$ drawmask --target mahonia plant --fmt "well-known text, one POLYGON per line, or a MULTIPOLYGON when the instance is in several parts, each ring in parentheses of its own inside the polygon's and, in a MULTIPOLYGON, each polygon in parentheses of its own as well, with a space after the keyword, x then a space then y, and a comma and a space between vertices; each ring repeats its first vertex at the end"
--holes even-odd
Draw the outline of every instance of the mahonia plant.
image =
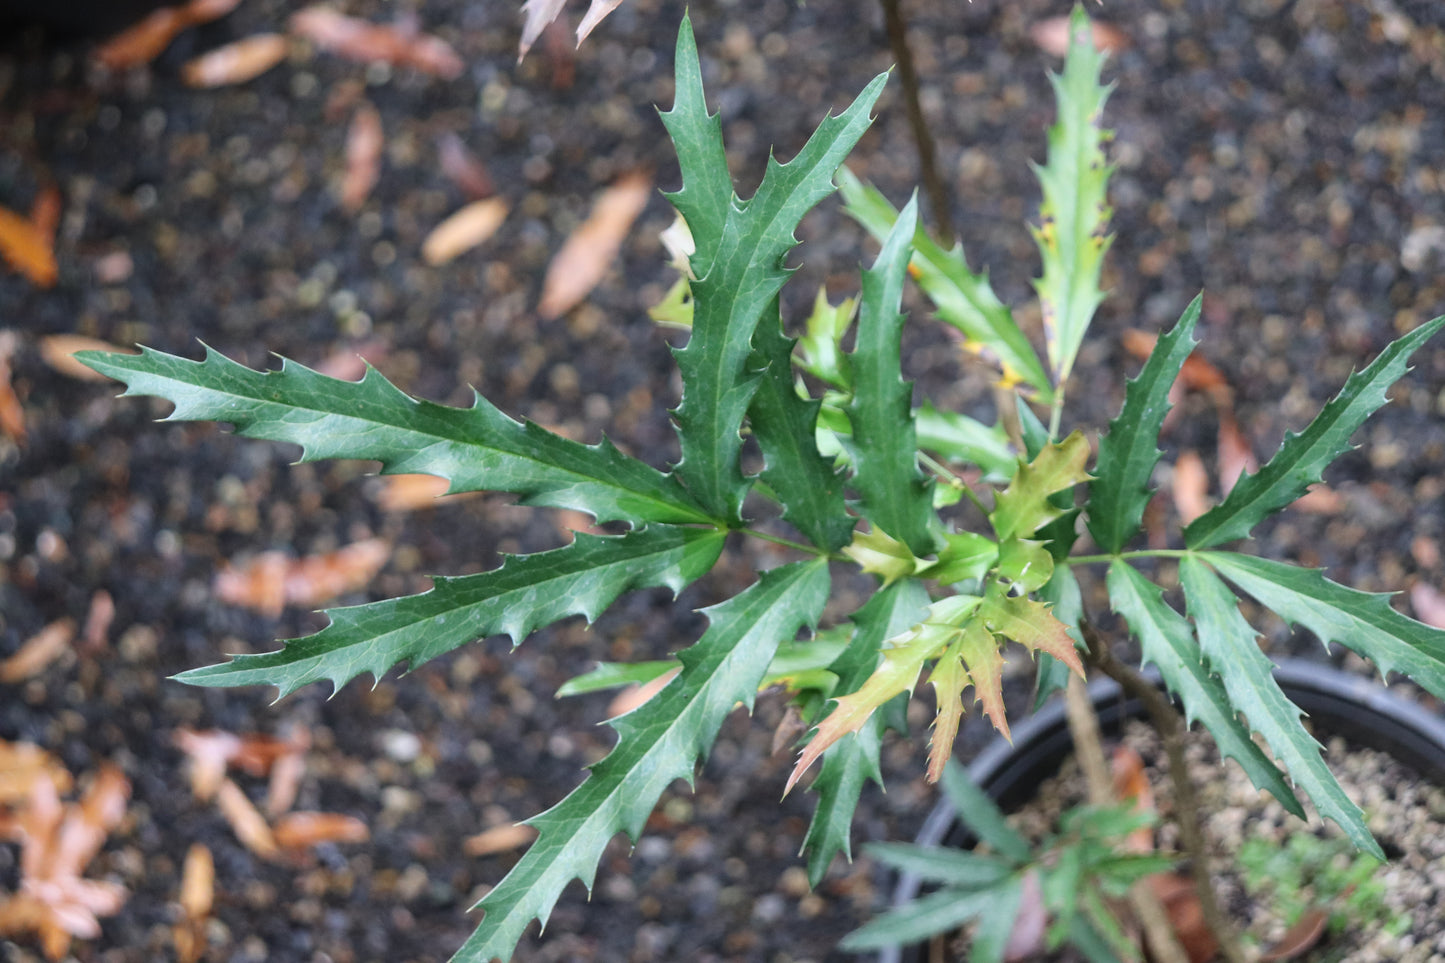
POLYGON ((969 689, 995 725, 1007 732, 1000 683, 1006 642, 1036 653, 1045 689, 1082 667, 1078 626, 1082 610, 1075 566, 1105 564, 1109 596, 1174 695, 1260 786, 1302 815, 1291 781, 1361 849, 1379 854, 1360 811, 1339 789, 1238 608, 1235 591, 1445 698, 1445 634, 1398 615, 1383 598, 1341 587, 1316 572, 1221 549, 1303 494, 1405 371, 1408 356, 1445 323, 1438 317, 1392 344, 1265 465, 1184 530, 1182 550, 1127 551, 1148 500, 1168 391, 1193 345, 1199 298, 1158 342, 1097 449, 1078 431, 1060 438, 1068 377, 1099 300, 1100 263, 1109 246, 1102 61, 1077 10, 1064 72, 1052 79, 1060 110, 1049 137, 1038 225, 1045 359, 959 247, 945 251, 920 229, 914 200, 899 210, 840 166, 865 130, 887 75, 876 77, 841 115, 826 118, 790 163, 770 159, 762 183, 748 200, 734 194, 717 115, 707 113, 696 44, 685 18, 676 45, 676 103, 661 116, 679 156, 683 186, 669 196, 691 236, 686 275, 663 314, 691 331, 676 355, 684 390, 673 416, 682 459, 666 471, 624 454, 607 440, 588 446, 508 417, 479 395, 468 409, 409 399, 371 368, 359 382, 336 381, 287 360, 271 372, 252 371, 208 350, 199 363, 148 349, 139 355, 83 353, 91 367, 175 406, 170 419, 227 421, 240 435, 301 445, 303 458, 377 459, 384 473, 426 473, 449 479, 450 491, 510 491, 524 504, 576 510, 629 526, 623 535, 586 535, 555 551, 511 557, 491 572, 437 580, 426 594, 330 610, 327 628, 268 652, 182 673, 178 679, 201 686, 273 685, 283 696, 308 683, 411 668, 467 642, 502 633, 518 645, 535 629, 576 614, 592 620, 625 591, 665 585, 676 592, 712 569, 733 531, 789 545, 801 558, 765 572, 736 596, 706 610, 707 630, 672 660, 603 668, 568 685, 567 693, 674 675, 642 706, 612 721, 617 745, 567 798, 529 821, 539 835, 514 869, 479 902, 485 916, 455 960, 507 959, 533 918, 544 923, 572 879, 590 887, 606 843, 621 831, 636 841, 659 795, 677 778, 689 781, 734 706, 751 707, 761 685, 786 685, 815 729, 788 785, 818 760, 817 807, 805 840, 810 878, 817 883, 836 853, 850 854, 849 827, 863 785, 880 781, 880 738, 920 678, 937 693, 929 775, 943 772, 969 689), (900 376, 901 296, 910 273, 946 322, 1018 397, 1019 432, 936 408, 900 376), (834 190, 836 176, 850 213, 882 242, 855 302, 834 308, 821 294, 799 340, 785 335, 779 305, 798 221, 834 190), (853 614, 820 628, 835 565, 871 574, 876 589, 853 614), (1163 556, 1178 560, 1186 608, 1176 612, 1138 563, 1163 556), (763 455, 758 474, 744 473, 744 431, 763 455), (1082 521, 1098 551, 1074 555, 1082 521), (978 466, 982 482, 964 482, 959 466, 978 466))

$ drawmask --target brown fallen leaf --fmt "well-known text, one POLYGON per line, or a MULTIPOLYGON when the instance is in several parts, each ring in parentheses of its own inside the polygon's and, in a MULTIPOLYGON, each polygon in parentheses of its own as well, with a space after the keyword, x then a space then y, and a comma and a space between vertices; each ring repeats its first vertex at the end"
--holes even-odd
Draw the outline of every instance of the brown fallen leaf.
POLYGON ((1445 594, 1428 583, 1418 581, 1410 588, 1410 600, 1416 618, 1420 621, 1437 628, 1445 629, 1445 594))
POLYGON ((422 245, 423 258, 429 265, 438 266, 444 264, 489 239, 503 223, 509 210, 507 203, 499 198, 493 197, 468 204, 452 214, 431 231, 422 245))
POLYGON ((30 798, 35 781, 45 778, 53 783, 57 793, 68 792, 72 786, 72 775, 54 756, 34 744, 20 742, 14 743, 0 740, 0 805, 12 805, 30 798))
POLYGON ((312 607, 367 584, 390 556, 390 544, 386 539, 374 538, 354 543, 332 553, 296 559, 278 551, 261 553, 242 566, 226 566, 214 577, 213 590, 218 598, 227 603, 241 605, 271 616, 278 615, 287 604, 312 607))
POLYGON ((659 692, 682 670, 680 666, 662 674, 642 685, 633 684, 622 689, 609 703, 605 715, 606 719, 612 719, 630 712, 644 704, 659 692))
POLYGON ((481 857, 515 850, 527 845, 537 836, 537 831, 530 826, 523 824, 504 824, 482 831, 463 840, 462 847, 465 854, 472 857, 481 857))
POLYGON ((161 7, 130 27, 113 36, 92 53, 92 60, 112 70, 121 70, 150 63, 184 30, 220 18, 239 5, 240 0, 193 0, 188 4, 161 7))
POLYGON ((323 375, 341 380, 352 381, 360 380, 365 374, 369 366, 384 359, 389 353, 389 345, 382 339, 372 339, 356 345, 339 348, 314 365, 314 370, 323 375))
POLYGON ((1310 514, 1323 515, 1337 515, 1346 508, 1346 501, 1344 497, 1324 483, 1317 483, 1309 487, 1305 494, 1291 504, 1290 509, 1310 514))
POLYGON ((366 841, 369 837, 369 831, 365 823, 354 817, 337 813, 319 812, 293 812, 284 815, 277 819, 273 828, 274 839, 281 848, 287 850, 301 850, 325 843, 356 843, 366 841))
POLYGON ((15 332, 8 330, 0 330, 0 432, 11 439, 18 445, 24 445, 27 437, 26 424, 23 406, 12 384, 12 373, 9 361, 19 347, 19 339, 15 332))
POLYGON ((39 339, 39 349, 42 360, 50 367, 59 373, 76 379, 96 382, 109 381, 107 377, 82 364, 72 356, 79 351, 94 350, 131 354, 138 353, 133 349, 123 348, 102 340, 74 334, 59 334, 45 336, 39 339))
POLYGON ((1258 957, 1260 963, 1275 963, 1295 959, 1305 954, 1317 944, 1326 931, 1330 916, 1329 910, 1319 907, 1310 907, 1286 931, 1274 945, 1258 957))
POLYGON ((651 176, 644 172, 634 172, 624 176, 602 192, 588 218, 571 235, 553 258, 545 277, 538 312, 545 320, 559 317, 580 302, 604 277, 634 221, 646 206, 653 193, 651 176))
POLYGON ((51 184, 44 187, 40 190, 32 204, 29 219, 36 230, 52 248, 58 227, 62 210, 62 199, 58 188, 51 184))
POLYGON ((41 231, 29 218, 21 216, 8 208, 0 207, 0 257, 25 276, 38 287, 46 289, 54 286, 58 278, 58 269, 53 250, 53 237, 41 231))
POLYGON ((1207 963, 1215 957, 1219 949, 1217 940, 1205 920, 1199 896, 1192 879, 1184 875, 1160 873, 1148 877, 1140 883, 1148 886, 1163 905, 1171 927, 1179 943, 1189 957, 1190 963, 1207 963))
POLYGON ((206 931, 214 900, 214 862, 210 849, 197 842, 189 848, 183 867, 178 901, 184 916, 173 926, 173 938, 179 963, 196 963, 204 954, 209 942, 206 931))
MULTIPOLYGON (((559 16, 567 0, 527 0, 522 6, 525 18, 519 46, 518 62, 520 63, 545 28, 559 16)), ((577 32, 577 43, 580 45, 601 20, 620 5, 621 0, 592 0, 577 32)))
POLYGON ((95 653, 104 649, 108 643, 109 631, 116 613, 114 601, 108 592, 102 589, 94 592, 81 635, 83 652, 95 653))
POLYGON ((385 137, 379 112, 369 102, 363 101, 356 109, 348 129, 346 145, 346 165, 341 191, 341 204, 347 211, 354 212, 361 207, 379 179, 385 137))
POLYGON ((482 200, 495 194, 494 184, 485 166, 465 145, 456 133, 448 131, 437 138, 438 160, 443 173, 471 200, 482 200))
POLYGON ((295 802, 306 767, 306 751, 304 748, 280 756, 272 766, 268 786, 265 806, 267 815, 273 818, 289 810, 295 802))
MULTIPOLYGON (((1030 35, 1037 47, 1051 55, 1061 57, 1066 56, 1070 43, 1070 19, 1067 15, 1042 19, 1031 26, 1030 35)), ((1125 49, 1130 45, 1130 38, 1119 28, 1101 21, 1093 21, 1092 26, 1092 41, 1096 50, 1112 53, 1125 49)))
POLYGON ((1221 409, 1217 442, 1221 493, 1227 496, 1244 472, 1257 473, 1259 465, 1253 451, 1240 430, 1231 410, 1221 409))
POLYGON ((465 63, 451 46, 436 36, 419 33, 413 28, 379 25, 345 15, 329 7, 319 5, 306 8, 293 15, 289 22, 290 31, 309 40, 318 47, 349 59, 365 62, 381 62, 410 67, 422 72, 448 79, 459 77, 465 69, 465 63))
POLYGON ((70 618, 62 618, 47 625, 23 644, 15 653, 0 662, 0 684, 14 684, 36 676, 65 652, 69 651, 76 632, 76 622, 70 618))
POLYGON ((550 87, 555 90, 566 90, 571 88, 575 81, 576 69, 576 49, 563 22, 555 21, 542 31, 541 38, 546 55, 551 67, 550 87))
POLYGON ((449 480, 436 476, 421 474, 384 475, 380 480, 382 484, 377 502, 384 511, 401 512, 434 507, 437 499, 444 495, 450 486, 449 480))
POLYGON ((1185 450, 1178 455, 1173 471, 1171 490, 1173 501, 1182 523, 1186 525, 1205 513, 1211 507, 1208 495, 1209 480, 1205 467, 1198 453, 1192 450, 1185 450))
POLYGON ((261 813, 235 782, 225 778, 218 787, 215 797, 218 808, 231 827, 237 838, 251 851, 265 858, 275 857, 279 848, 271 828, 261 813))
POLYGON ((186 63, 182 68, 182 79, 191 87, 209 88, 245 83, 273 68, 285 58, 287 53, 287 42, 284 36, 274 33, 262 33, 247 37, 211 51, 186 63))
POLYGON ((240 751, 240 736, 220 730, 192 730, 188 728, 180 728, 173 733, 173 741, 188 757, 191 790, 197 799, 204 801, 213 798, 225 778, 225 774, 230 763, 240 751))
MULTIPOLYGON (((1114 797, 1122 802, 1133 801, 1135 810, 1142 812, 1153 813, 1157 811, 1154 793, 1146 774, 1143 759, 1137 751, 1126 745, 1120 745, 1115 748, 1111 760, 1111 774, 1114 797)), ((1149 826, 1142 826, 1135 830, 1126 838, 1124 845, 1130 851, 1136 853, 1151 853, 1155 848, 1153 828, 1149 826)))

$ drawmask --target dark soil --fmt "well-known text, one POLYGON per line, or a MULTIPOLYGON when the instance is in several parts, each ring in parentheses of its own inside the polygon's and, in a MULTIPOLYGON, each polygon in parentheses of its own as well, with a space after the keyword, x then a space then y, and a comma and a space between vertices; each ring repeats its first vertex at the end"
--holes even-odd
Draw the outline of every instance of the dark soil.
MULTIPOLYGON (((131 814, 92 870, 131 889, 128 905, 75 958, 120 962, 168 958, 181 858, 199 840, 215 852, 219 890, 210 960, 444 960, 471 930, 466 908, 516 857, 466 858, 461 839, 554 804, 609 745, 604 696, 554 701, 555 687, 601 658, 653 658, 695 640, 703 621, 690 610, 725 597, 774 560, 740 551, 675 605, 661 592, 627 597, 590 630, 573 622, 538 634, 514 653, 493 639, 376 686, 310 687, 273 707, 266 692, 195 690, 166 676, 318 628, 319 617, 296 609, 270 619, 215 601, 210 586, 219 567, 275 548, 307 556, 375 534, 394 539, 396 554, 365 598, 424 590, 428 573, 461 574, 495 565, 499 552, 551 548, 565 539, 557 518, 488 496, 401 515, 380 509, 367 464, 288 465, 296 452, 233 438, 212 425, 155 425, 167 406, 54 372, 38 354, 42 336, 73 332, 198 356, 200 341, 256 367, 280 353, 312 365, 345 348, 362 351, 407 392, 461 404, 473 384, 507 412, 616 443, 660 466, 677 455, 664 410, 678 398, 667 340, 644 315, 672 281, 657 236, 671 218, 660 196, 643 213, 610 278, 561 321, 539 322, 534 310, 544 267, 602 187, 630 168, 653 167, 662 187, 679 181, 653 105, 671 103, 671 50, 682 2, 627 0, 577 53, 573 85, 558 90, 544 49, 516 66, 517 4, 436 0, 407 6, 468 59, 468 73, 450 83, 303 52, 241 87, 196 92, 179 83, 180 65, 203 50, 280 24, 289 4, 251 0, 228 18, 185 34, 151 68, 105 79, 88 68, 85 40, 54 44, 22 30, 0 37, 0 203, 23 212, 46 178, 61 187, 60 285, 47 292, 0 271, 0 323, 21 339, 12 367, 30 434, 22 447, 0 439, 0 658, 57 618, 83 618, 100 589, 118 609, 106 647, 68 655, 30 681, 0 689, 0 738, 39 742, 80 774, 109 759, 134 780, 131 814), (369 844, 325 848, 306 866, 262 862, 237 843, 213 806, 193 801, 172 732, 180 726, 275 732, 304 725, 315 741, 300 805, 358 815, 372 827, 369 844), (482 156, 514 212, 493 241, 439 269, 418 255, 426 232, 464 199, 439 171, 433 140, 452 130, 482 156), (380 184, 356 216, 336 202, 348 113, 328 117, 327 98, 356 81, 381 113, 389 144, 380 184), (134 269, 118 281, 101 266, 123 251, 134 269)), ((1133 40, 1113 61, 1114 242, 1106 301, 1077 371, 1070 422, 1097 431, 1122 399, 1125 328, 1160 329, 1206 289, 1203 353, 1233 384, 1241 427, 1262 459, 1392 337, 1445 310, 1445 8, 1433 0, 1115 1, 1097 11, 1133 40)), ((802 791, 778 803, 790 761, 769 751, 780 700, 764 696, 755 719, 731 718, 696 787, 669 793, 635 854, 615 843, 591 900, 573 889, 517 960, 819 960, 883 898, 884 877, 865 860, 836 866, 817 894, 807 895, 796 856, 813 803, 802 791)), ((1005 302, 1024 304, 1038 260, 1023 222, 1038 202, 1027 161, 1041 159, 1052 108, 1044 71, 1058 64, 1029 40, 1028 27, 1064 3, 919 0, 906 3, 920 75, 971 264, 988 267, 1005 302)), ((1323 567, 1342 582, 1375 591, 1445 581, 1445 343, 1432 343, 1329 477, 1344 506, 1329 514, 1291 513, 1260 536, 1258 552, 1323 567)), ((743 191, 758 181, 770 143, 790 157, 828 108, 840 109, 890 58, 878 8, 844 0, 691 3, 705 74, 743 191)), ((837 298, 856 290, 856 264, 875 249, 831 201, 807 219, 785 308, 797 319, 820 282, 837 298)), ((925 734, 885 750, 889 791, 864 793, 856 841, 911 837, 934 797, 921 778, 925 734)), ((941 402, 989 414, 989 386, 930 324, 919 324, 908 369, 941 402)), ((896 82, 851 164, 901 203, 917 171, 896 82)), ((1169 441, 1212 457, 1217 420, 1208 404, 1189 399, 1169 441)), ((15 848, 0 846, 0 892, 16 883, 15 848)), ((1279 652, 1319 648, 1266 623, 1279 652)), ((346 12, 386 21, 392 5, 358 0, 346 12)), ((0 958, 33 961, 35 949, 0 941, 0 958)), ((966 756, 988 735, 975 719, 960 742, 966 756)))

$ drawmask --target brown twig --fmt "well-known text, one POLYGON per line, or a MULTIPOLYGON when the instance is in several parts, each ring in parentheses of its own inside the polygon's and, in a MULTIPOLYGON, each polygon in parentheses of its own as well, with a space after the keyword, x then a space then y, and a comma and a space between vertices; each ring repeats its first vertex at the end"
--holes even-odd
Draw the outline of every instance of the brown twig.
POLYGON ((919 160, 920 176, 936 222, 937 238, 944 247, 951 247, 956 237, 951 218, 948 193, 938 172, 936 145, 923 113, 916 70, 906 36, 906 25, 901 8, 901 0, 882 0, 889 43, 903 89, 908 120, 916 145, 919 160))
POLYGON ((1109 648, 1107 642, 1087 618, 1081 618, 1080 625, 1091 664, 1118 683, 1126 694, 1141 701, 1162 738, 1169 762, 1169 774, 1175 797, 1175 818, 1179 828, 1181 848, 1187 856, 1205 922, 1216 937, 1222 955, 1231 963, 1247 963, 1233 926, 1218 904, 1209 872, 1207 850, 1199 820, 1199 803, 1187 769, 1184 747, 1184 737, 1187 730, 1181 717, 1161 691, 1130 666, 1115 658, 1109 648))

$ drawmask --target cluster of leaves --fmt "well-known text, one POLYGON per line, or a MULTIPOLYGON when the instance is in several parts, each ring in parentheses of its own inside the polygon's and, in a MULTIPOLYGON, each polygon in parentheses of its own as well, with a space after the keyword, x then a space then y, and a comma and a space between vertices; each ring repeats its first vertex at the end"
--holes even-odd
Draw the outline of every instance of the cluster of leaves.
POLYGON ((1306 832, 1291 835, 1284 845, 1258 838, 1245 842, 1237 857, 1248 889, 1265 897, 1290 929, 1298 928, 1303 919, 1317 920, 1319 928, 1338 933, 1349 927, 1383 920, 1387 930, 1398 933, 1407 931, 1412 922, 1408 914, 1392 912, 1385 900, 1386 883, 1378 874, 1383 862, 1370 854, 1354 851, 1342 840, 1306 832))
POLYGON ((1147 831, 1157 817, 1130 802, 1108 806, 1080 806, 1063 813, 1058 833, 1034 846, 1007 824, 1005 816, 955 762, 944 769, 941 786, 962 823, 986 849, 970 850, 899 844, 870 844, 868 855, 937 889, 881 916, 844 939, 844 949, 867 950, 891 945, 919 943, 935 934, 972 927, 970 961, 988 961, 1022 957, 1005 952, 1021 942, 1039 942, 1051 952, 1068 943, 1088 960, 1115 963, 1121 957, 1132 958, 1127 938, 1111 903, 1120 899, 1135 882, 1170 869, 1174 859, 1166 854, 1130 852, 1126 841, 1141 830, 1147 831))
POLYGON ((1128 553, 1148 498, 1168 392, 1192 346, 1199 299, 1158 342, 1086 471, 1091 446, 1081 432, 1059 438, 1068 377, 1099 299, 1099 262, 1108 246, 1101 67, 1082 11, 1075 14, 1042 181, 1045 197, 1035 233, 1045 268, 1037 283, 1047 339, 1046 364, 982 275, 919 229, 914 201, 901 209, 838 168, 864 131, 886 77, 877 77, 841 115, 827 118, 790 163, 772 161, 752 198, 734 195, 717 116, 706 111, 697 49, 685 20, 676 47, 676 103, 662 117, 678 153, 684 183, 670 198, 692 235, 687 284, 668 311, 691 330, 677 357, 684 393, 673 415, 683 458, 668 472, 626 455, 606 440, 587 446, 506 416, 479 395, 465 410, 410 399, 371 369, 358 382, 337 381, 288 361, 276 372, 251 371, 209 351, 200 363, 157 352, 83 355, 95 369, 175 404, 171 418, 228 421, 241 435, 299 444, 305 461, 336 457, 379 460, 383 473, 422 473, 447 478, 451 491, 509 491, 527 505, 569 509, 630 526, 623 535, 580 535, 564 549, 510 558, 492 572, 438 580, 429 593, 327 612, 332 622, 320 633, 179 677, 200 686, 274 685, 283 696, 308 683, 414 666, 476 638, 505 633, 518 645, 537 628, 578 613, 591 620, 623 592, 659 585, 678 590, 711 570, 730 531, 778 540, 773 524, 790 526, 803 559, 768 571, 736 596, 707 610, 708 630, 672 661, 605 671, 581 686, 671 676, 649 702, 612 721, 618 743, 571 795, 530 822, 539 835, 530 850, 480 904, 486 915, 457 960, 506 959, 532 919, 544 921, 571 879, 591 885, 604 845, 621 830, 636 840, 656 799, 675 778, 689 780, 734 705, 751 706, 758 686, 779 680, 794 690, 815 731, 793 777, 821 758, 817 809, 805 843, 813 881, 849 846, 848 828, 863 785, 879 778, 878 747, 892 706, 924 676, 938 694, 930 773, 942 773, 969 687, 996 725, 1006 729, 1000 687, 1003 644, 1012 640, 1037 653, 1043 681, 1083 668, 1076 647, 1081 607, 1074 566, 1107 564, 1109 595, 1170 689, 1257 783, 1301 814, 1287 775, 1363 849, 1379 852, 1359 812, 1334 782, 1293 706, 1278 690, 1226 580, 1278 614, 1445 695, 1445 634, 1399 616, 1384 599, 1329 583, 1318 573, 1219 549, 1298 497, 1339 452, 1443 317, 1414 330, 1350 380, 1312 424, 1183 531, 1183 550, 1128 553), (901 296, 910 272, 946 322, 1019 394, 1019 434, 921 403, 900 374, 901 296), (784 334, 779 299, 799 219, 834 190, 837 175, 851 213, 881 240, 881 252, 863 276, 855 311, 820 303, 798 342, 784 334), (876 591, 857 611, 819 632, 833 565, 846 562, 876 576, 876 591), (1138 563, 1162 555, 1178 559, 1187 608, 1176 612, 1138 563), (762 453, 760 473, 743 472, 744 430, 762 453), (1101 554, 1072 555, 1082 519, 1101 554), (978 465, 989 484, 968 485, 949 466, 978 465), (1279 766, 1254 741, 1240 714, 1269 745, 1279 766), (969 530, 965 498, 987 522, 969 530), (1047 406, 1047 426, 1028 403, 1047 406))

